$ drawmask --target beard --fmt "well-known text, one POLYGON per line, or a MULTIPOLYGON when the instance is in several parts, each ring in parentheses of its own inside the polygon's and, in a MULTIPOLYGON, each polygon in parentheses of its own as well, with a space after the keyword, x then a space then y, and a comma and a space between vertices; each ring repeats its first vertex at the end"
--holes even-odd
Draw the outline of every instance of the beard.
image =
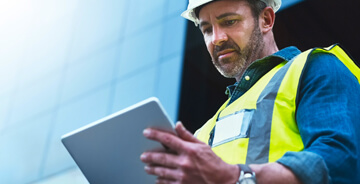
POLYGON ((220 46, 215 46, 214 49, 212 58, 214 58, 212 62, 216 68, 224 77, 231 78, 235 78, 241 75, 245 70, 254 60, 259 59, 262 51, 264 47, 264 43, 263 36, 259 27, 257 21, 255 21, 255 25, 250 37, 249 41, 243 49, 242 49, 230 38, 224 43, 220 46), (219 52, 226 49, 234 49, 234 54, 230 57, 223 58, 219 62, 218 53, 219 52))

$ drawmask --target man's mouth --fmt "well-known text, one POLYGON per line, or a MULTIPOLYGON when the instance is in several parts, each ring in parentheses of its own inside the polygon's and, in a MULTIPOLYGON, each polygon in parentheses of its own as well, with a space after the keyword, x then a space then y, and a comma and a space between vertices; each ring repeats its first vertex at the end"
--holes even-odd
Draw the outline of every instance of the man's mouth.
POLYGON ((231 56, 235 51, 234 49, 226 49, 224 50, 223 50, 219 52, 216 53, 218 59, 220 59, 231 56))

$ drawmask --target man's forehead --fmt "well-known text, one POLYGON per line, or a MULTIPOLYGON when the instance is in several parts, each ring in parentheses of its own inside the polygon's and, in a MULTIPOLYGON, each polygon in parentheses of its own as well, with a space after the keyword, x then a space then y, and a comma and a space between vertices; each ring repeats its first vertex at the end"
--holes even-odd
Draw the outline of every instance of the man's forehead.
POLYGON ((199 13, 199 18, 200 22, 207 21, 211 18, 209 17, 214 17, 217 19, 223 18, 227 16, 238 15, 243 15, 248 13, 252 13, 249 5, 247 1, 243 0, 220 0, 204 5, 201 9, 199 13))

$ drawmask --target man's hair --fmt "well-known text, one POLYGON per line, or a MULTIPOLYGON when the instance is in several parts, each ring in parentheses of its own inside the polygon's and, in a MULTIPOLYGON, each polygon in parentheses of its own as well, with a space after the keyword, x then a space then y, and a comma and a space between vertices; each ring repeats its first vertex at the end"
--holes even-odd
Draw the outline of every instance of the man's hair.
MULTIPOLYGON (((263 10, 267 7, 265 3, 263 1, 257 0, 244 0, 248 2, 252 11, 252 14, 254 18, 260 17, 259 16, 262 11, 263 10)), ((201 9, 202 8, 206 5, 210 3, 212 3, 210 2, 208 3, 207 3, 203 5, 196 8, 195 11, 196 17, 199 18, 199 13, 201 9)), ((217 0, 213 0, 212 2, 214 1, 219 1, 217 0)))

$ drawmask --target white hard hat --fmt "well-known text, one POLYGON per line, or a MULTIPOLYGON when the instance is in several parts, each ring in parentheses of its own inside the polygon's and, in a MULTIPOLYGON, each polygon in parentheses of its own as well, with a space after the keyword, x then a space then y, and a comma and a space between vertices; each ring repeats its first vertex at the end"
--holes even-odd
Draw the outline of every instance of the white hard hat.
MULTIPOLYGON (((199 20, 196 15, 195 13, 195 9, 200 6, 215 0, 189 0, 189 4, 188 5, 187 10, 182 13, 181 16, 189 20, 194 22, 196 26, 199 24, 199 20)), ((274 11, 274 12, 278 11, 281 5, 281 0, 260 0, 262 1, 268 6, 272 7, 274 11)))

